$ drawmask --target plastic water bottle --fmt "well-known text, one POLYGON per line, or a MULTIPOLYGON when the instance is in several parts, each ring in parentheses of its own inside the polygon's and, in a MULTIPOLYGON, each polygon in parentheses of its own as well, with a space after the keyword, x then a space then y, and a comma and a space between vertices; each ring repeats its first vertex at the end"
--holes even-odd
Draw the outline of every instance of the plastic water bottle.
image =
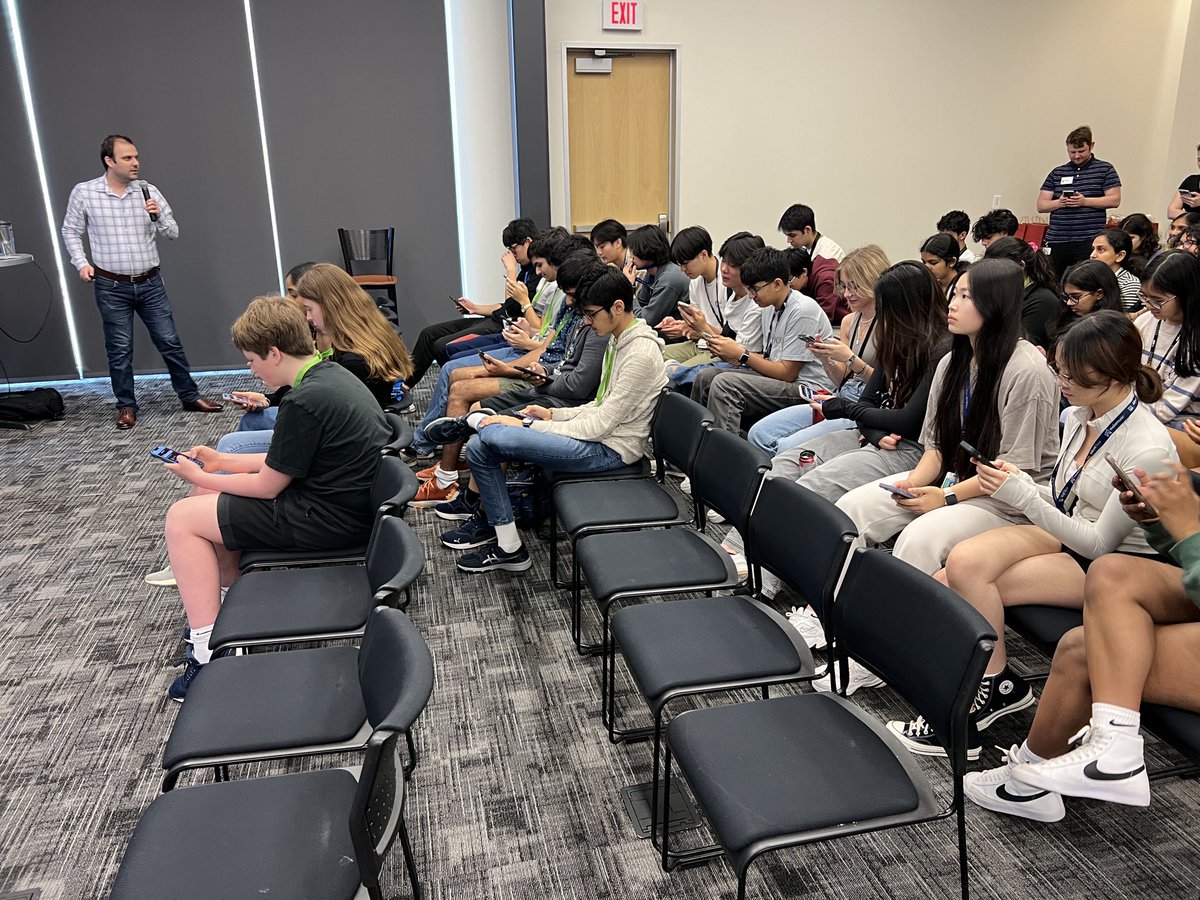
POLYGON ((13 227, 12 223, 5 221, 0 221, 0 257, 7 257, 16 255, 13 227))

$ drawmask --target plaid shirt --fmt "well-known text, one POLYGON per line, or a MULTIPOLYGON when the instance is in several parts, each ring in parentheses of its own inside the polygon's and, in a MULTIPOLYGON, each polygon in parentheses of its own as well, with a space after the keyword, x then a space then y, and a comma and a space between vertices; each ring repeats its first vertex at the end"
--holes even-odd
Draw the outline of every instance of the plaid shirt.
POLYGON ((112 192, 105 177, 101 176, 78 184, 71 191, 61 231, 72 265, 79 269, 88 264, 82 239, 86 230, 94 265, 117 274, 138 275, 159 265, 159 257, 155 241, 158 234, 172 240, 180 233, 170 207, 156 187, 148 185, 151 196, 159 205, 159 220, 153 224, 144 208, 145 201, 137 183, 130 184, 122 198, 112 192))

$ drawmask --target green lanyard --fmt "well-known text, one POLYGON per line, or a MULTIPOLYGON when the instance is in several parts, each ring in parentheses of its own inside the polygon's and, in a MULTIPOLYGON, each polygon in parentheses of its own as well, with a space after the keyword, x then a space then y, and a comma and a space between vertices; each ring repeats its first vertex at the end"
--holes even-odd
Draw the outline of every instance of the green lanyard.
POLYGON ((544 338, 551 326, 564 296, 566 296, 556 288, 548 305, 542 319, 542 323, 537 334, 538 339, 544 338))
MULTIPOLYGON (((317 354, 305 363, 303 367, 299 370, 294 382, 293 387, 298 387, 306 374, 312 367, 324 359, 323 354, 317 354)), ((326 351, 331 355, 332 351, 326 351)))
MULTIPOLYGON (((602 365, 602 374, 596 397, 595 405, 600 406, 608 390, 612 374, 617 346, 617 337, 613 336, 606 347, 602 365)), ((639 326, 641 320, 635 320, 625 331, 621 336, 623 337, 639 326)))

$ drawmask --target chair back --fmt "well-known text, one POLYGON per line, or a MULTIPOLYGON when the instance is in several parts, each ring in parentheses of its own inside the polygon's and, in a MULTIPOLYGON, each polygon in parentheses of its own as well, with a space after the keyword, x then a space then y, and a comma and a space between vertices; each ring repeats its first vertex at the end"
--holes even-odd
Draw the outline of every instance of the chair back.
POLYGON ((386 515, 402 514, 419 489, 419 481, 410 467, 400 458, 393 456, 380 457, 371 491, 371 502, 376 511, 376 519, 386 515))
POLYGON ((835 591, 857 532, 854 522, 831 502, 791 480, 780 478, 766 478, 750 518, 749 541, 753 562, 768 569, 811 605, 823 624, 827 625, 835 591))
POLYGON ((693 464, 692 484, 693 498, 705 506, 715 509, 744 536, 748 536, 748 521, 765 474, 770 469, 770 457, 736 434, 706 426, 707 433, 701 441, 693 464))
POLYGON ((921 571, 881 550, 856 550, 833 609, 835 629, 843 651, 875 672, 906 699, 945 743, 956 780, 960 779, 966 768, 968 713, 997 637, 982 615, 948 588, 921 571))
POLYGON ((391 430, 389 441, 382 448, 383 455, 397 456, 401 449, 410 445, 414 437, 413 429, 407 420, 393 413, 385 412, 384 414, 391 430))
POLYGON ((667 388, 659 399, 651 429, 654 450, 658 465, 658 478, 661 482, 665 474, 663 464, 664 460, 679 470, 689 474, 707 425, 713 423, 713 415, 707 408, 667 388))
POLYGON ((358 658, 359 679, 368 719, 373 728, 407 732, 425 707, 432 692, 434 672, 431 653, 424 639, 410 618, 403 612, 380 605, 373 610, 367 622, 358 658))
POLYGON ((384 516, 378 519, 373 529, 365 560, 369 585, 375 597, 392 597, 409 587, 424 570, 426 560, 422 544, 415 533, 403 519, 393 516, 384 516))
POLYGON ((386 274, 392 276, 393 270, 394 228, 388 227, 381 229, 352 229, 338 228, 338 232, 345 268, 349 274, 354 275, 354 262, 383 261, 386 265, 386 274))

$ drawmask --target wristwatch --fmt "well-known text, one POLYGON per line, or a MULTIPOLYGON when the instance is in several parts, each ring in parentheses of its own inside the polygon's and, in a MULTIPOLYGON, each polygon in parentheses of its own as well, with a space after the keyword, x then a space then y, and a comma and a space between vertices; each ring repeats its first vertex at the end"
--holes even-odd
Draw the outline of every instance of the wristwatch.
POLYGON ((747 367, 750 359, 750 352, 744 352, 741 356, 739 360, 739 364, 744 367, 747 367))
POLYGON ((524 416, 521 420, 522 427, 529 428, 535 420, 533 416, 524 416))
POLYGON ((952 489, 947 489, 944 491, 945 505, 948 507, 955 505, 959 499, 952 489))

